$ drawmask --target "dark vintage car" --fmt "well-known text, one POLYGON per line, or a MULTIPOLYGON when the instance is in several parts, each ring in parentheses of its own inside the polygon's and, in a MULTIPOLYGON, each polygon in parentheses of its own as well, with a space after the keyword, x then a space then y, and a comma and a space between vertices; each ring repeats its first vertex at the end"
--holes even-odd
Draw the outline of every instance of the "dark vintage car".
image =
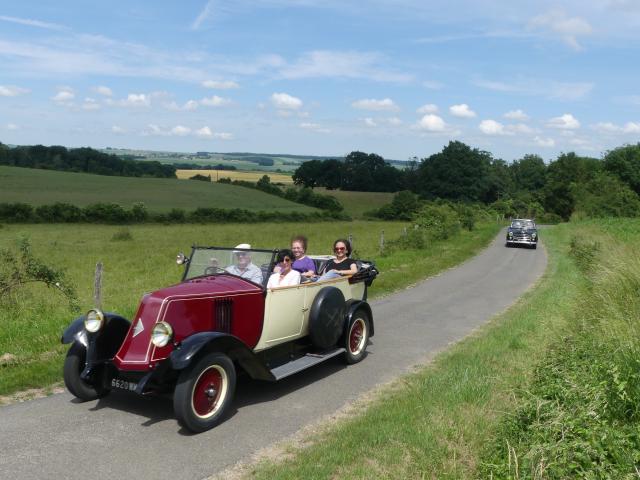
POLYGON ((506 236, 506 246, 509 247, 517 245, 524 245, 534 249, 537 248, 538 234, 535 222, 530 219, 513 219, 510 226, 508 228, 506 236))
MULTIPOLYGON (((113 389, 127 390, 141 395, 172 392, 175 415, 182 426, 191 431, 199 432, 212 428, 223 419, 233 399, 237 374, 244 373, 253 379, 276 381, 336 356, 342 356, 346 363, 352 364, 364 359, 369 338, 375 333, 372 312, 367 300, 367 290, 378 273, 373 262, 358 262, 359 269, 356 274, 333 279, 277 288, 267 288, 267 281, 274 268, 277 250, 236 249, 211 247, 193 247, 190 257, 178 256, 178 262, 186 265, 181 283, 143 295, 133 320, 95 309, 74 320, 62 335, 62 342, 71 345, 64 363, 64 382, 69 391, 81 400, 91 400, 105 396, 113 389), (240 260, 250 267, 252 275, 240 274, 237 267, 240 260)), ((310 256, 320 269, 331 257, 310 256)))

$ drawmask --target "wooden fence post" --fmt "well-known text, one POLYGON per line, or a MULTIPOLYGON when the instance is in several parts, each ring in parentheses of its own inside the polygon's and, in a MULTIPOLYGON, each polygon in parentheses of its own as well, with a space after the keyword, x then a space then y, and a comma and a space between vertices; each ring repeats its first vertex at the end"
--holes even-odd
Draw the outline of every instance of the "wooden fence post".
POLYGON ((102 310, 101 296, 102 276, 103 266, 102 262, 98 262, 96 265, 94 280, 94 294, 93 299, 95 308, 102 310))

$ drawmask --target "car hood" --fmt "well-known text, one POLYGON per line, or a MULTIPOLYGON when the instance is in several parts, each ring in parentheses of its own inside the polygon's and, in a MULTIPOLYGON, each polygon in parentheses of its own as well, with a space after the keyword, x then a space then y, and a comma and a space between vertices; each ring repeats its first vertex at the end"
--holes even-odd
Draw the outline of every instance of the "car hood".
MULTIPOLYGON (((253 283, 231 275, 217 275, 219 276, 198 277, 145 295, 142 299, 127 335, 113 361, 119 369, 128 370, 145 371, 153 367, 156 362, 167 357, 174 347, 170 344, 164 347, 155 347, 151 342, 151 335, 154 325, 160 321, 167 321, 167 313, 171 314, 171 308, 175 308, 181 305, 192 305, 196 302, 201 301, 210 304, 212 298, 233 296, 247 294, 261 295, 262 289, 253 283)), ((191 314, 192 309, 179 310, 181 323, 171 322, 174 329, 174 342, 178 342, 198 329, 195 325, 198 316, 191 314)))

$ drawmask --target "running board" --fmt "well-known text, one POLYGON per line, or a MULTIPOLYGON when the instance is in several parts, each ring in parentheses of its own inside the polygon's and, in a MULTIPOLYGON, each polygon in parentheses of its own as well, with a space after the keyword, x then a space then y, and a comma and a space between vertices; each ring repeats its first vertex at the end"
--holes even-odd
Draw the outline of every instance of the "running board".
POLYGON ((271 370, 271 372, 275 378, 275 380, 280 380, 301 371, 314 365, 318 364, 345 352, 345 348, 337 348, 337 349, 318 354, 310 353, 302 357, 275 368, 271 370))

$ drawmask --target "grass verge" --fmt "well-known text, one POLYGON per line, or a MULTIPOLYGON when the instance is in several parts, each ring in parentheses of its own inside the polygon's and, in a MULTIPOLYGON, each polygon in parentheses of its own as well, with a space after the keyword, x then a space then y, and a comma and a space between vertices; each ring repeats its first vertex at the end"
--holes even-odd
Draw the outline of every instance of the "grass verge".
MULTIPOLYGON (((352 222, 327 222, 302 226, 298 224, 212 225, 131 225, 125 230, 118 226, 96 225, 7 225, 0 230, 0 244, 8 246, 15 243, 20 236, 28 236, 34 256, 58 268, 65 267, 67 276, 76 289, 81 307, 86 310, 92 306, 93 271, 98 260, 104 263, 103 288, 103 308, 131 318, 142 294, 180 281, 181 270, 175 266, 174 259, 178 251, 189 252, 191 244, 231 246, 247 241, 256 248, 271 248, 287 246, 291 236, 305 232, 309 238, 309 253, 329 253, 334 239, 352 234, 356 251, 361 258, 374 259, 382 272, 370 291, 372 298, 402 288, 459 263, 472 256, 492 240, 500 227, 494 224, 479 224, 473 232, 464 231, 445 241, 432 242, 427 249, 396 251, 382 256, 378 249, 380 233, 384 229, 386 239, 398 238, 405 223, 356 221, 352 222)), ((63 297, 48 289, 36 285, 23 289, 10 298, 0 299, 0 396, 30 388, 44 387, 60 380, 62 364, 67 347, 58 342, 64 329, 79 312, 70 312, 63 297)))
POLYGON ((573 315, 587 287, 586 279, 566 253, 572 226, 563 225, 545 231, 545 242, 549 255, 549 267, 538 287, 524 295, 518 303, 478 332, 438 356, 431 365, 416 373, 403 377, 369 404, 365 413, 322 430, 309 439, 310 447, 289 451, 285 460, 278 462, 266 461, 258 465, 250 474, 252 478, 264 479, 332 478, 477 478, 479 465, 488 440, 497 437, 503 415, 514 410, 517 402, 514 392, 528 385, 535 367, 558 332, 562 330, 573 315))

